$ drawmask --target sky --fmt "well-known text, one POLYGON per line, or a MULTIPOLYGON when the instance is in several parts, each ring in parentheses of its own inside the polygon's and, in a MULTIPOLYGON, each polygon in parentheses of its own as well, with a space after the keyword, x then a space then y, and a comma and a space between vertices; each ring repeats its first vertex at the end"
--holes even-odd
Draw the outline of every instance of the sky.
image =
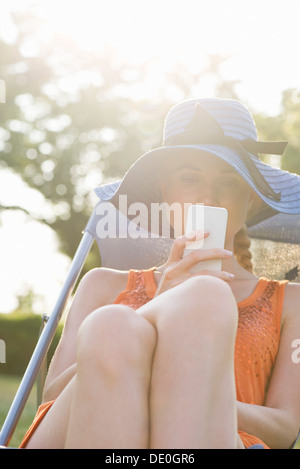
MULTIPOLYGON (((48 20, 42 33, 45 39, 53 31, 61 31, 71 35, 82 48, 101 50, 111 44, 119 50, 122 57, 130 63, 138 63, 146 60, 155 61, 157 69, 149 83, 149 96, 152 87, 159 86, 159 69, 176 62, 196 71, 201 69, 208 54, 218 54, 229 57, 222 70, 222 77, 242 81, 237 89, 241 99, 250 104, 253 111, 274 114, 278 113, 282 91, 291 87, 300 88, 300 67, 299 54, 300 34, 299 21, 300 5, 299 0, 182 0, 105 0, 2 0, 0 4, 0 33, 9 41, 13 41, 16 33, 10 18, 11 9, 26 9, 27 4, 34 4, 37 13, 48 20)), ((51 306, 67 271, 69 260, 58 252, 56 235, 48 228, 25 218, 21 213, 9 212, 4 215, 0 227, 0 285, 6 285, 0 296, 0 311, 7 312, 16 304, 16 293, 21 293, 30 287, 43 298, 37 305, 37 310, 51 306), (9 248, 13 243, 18 255, 12 264, 9 248)), ((18 178, 3 172, 0 176, 0 203, 21 203, 34 212, 48 209, 38 195, 26 188, 18 178)), ((198 92, 203 96, 211 94, 211 84, 208 80, 198 92)))
POLYGON ((299 14, 300 10, 299 0, 154 0, 148 1, 136 0, 2 0, 0 4, 0 25, 2 32, 13 37, 14 31, 10 24, 8 12, 15 8, 25 8, 28 3, 33 4, 36 12, 48 20, 43 32, 45 38, 53 30, 60 31, 72 35, 82 47, 99 50, 112 43, 121 51, 122 56, 132 62, 157 58, 159 68, 176 61, 196 70, 202 66, 206 53, 216 53, 230 57, 221 71, 225 77, 241 80, 239 90, 241 97, 251 104, 251 108, 268 113, 277 113, 280 101, 281 91, 289 87, 298 87, 300 78, 300 66, 298 58, 298 46, 300 42, 299 14))

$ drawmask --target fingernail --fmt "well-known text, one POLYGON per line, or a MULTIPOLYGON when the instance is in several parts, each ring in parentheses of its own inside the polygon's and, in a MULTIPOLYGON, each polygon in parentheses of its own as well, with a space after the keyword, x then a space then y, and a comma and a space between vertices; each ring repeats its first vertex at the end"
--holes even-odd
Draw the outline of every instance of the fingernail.
POLYGON ((229 273, 228 276, 229 280, 233 280, 235 278, 234 274, 229 273))
POLYGON ((224 254, 229 257, 231 257, 233 253, 232 252, 228 250, 224 250, 224 254))

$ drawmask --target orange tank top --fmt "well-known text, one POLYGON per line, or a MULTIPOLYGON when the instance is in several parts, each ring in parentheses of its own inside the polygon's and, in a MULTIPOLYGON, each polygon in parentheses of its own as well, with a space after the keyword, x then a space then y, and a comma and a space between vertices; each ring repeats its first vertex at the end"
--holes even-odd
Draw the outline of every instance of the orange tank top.
MULTIPOLYGON (((281 315, 284 297, 284 292, 287 281, 278 281, 259 278, 257 285, 250 296, 237 304, 239 313, 239 317, 235 348, 235 373, 237 400, 246 403, 260 405, 264 404, 266 392, 279 345, 281 321, 281 315)), ((153 298, 157 289, 154 274, 155 268, 140 271, 130 269, 126 289, 118 295, 114 303, 128 305, 135 310, 153 298)))

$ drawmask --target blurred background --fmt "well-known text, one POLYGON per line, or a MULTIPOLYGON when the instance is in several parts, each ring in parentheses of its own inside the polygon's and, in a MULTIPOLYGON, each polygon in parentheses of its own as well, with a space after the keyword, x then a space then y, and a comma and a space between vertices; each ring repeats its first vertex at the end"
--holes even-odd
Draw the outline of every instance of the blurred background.
MULTIPOLYGON (((51 312, 86 223, 96 202, 93 190, 99 184, 120 178, 133 162, 144 152, 161 144, 164 117, 172 104, 184 99, 211 96, 241 99, 254 115, 260 139, 288 140, 289 144, 284 157, 269 156, 268 163, 300 174, 300 68, 298 49, 300 43, 299 0, 205 0, 83 0, 1 0, 0 7, 0 337, 8 343, 6 364, 0 364, 0 424, 4 418, 19 381, 14 377, 22 374, 36 341, 40 313, 51 312)), ((300 252, 297 243, 290 246, 272 242, 254 240, 252 244, 254 259, 258 275, 269 275, 274 278, 283 278, 288 271, 292 280, 299 281, 300 252)), ((24 421, 12 444, 17 444, 35 413, 35 402, 31 401, 24 421)), ((93 248, 87 260, 85 271, 102 263, 97 250, 93 248)))
MULTIPOLYGON (((10 312, 22 306, 40 313, 51 307, 81 237, 81 232, 96 201, 92 188, 103 182, 122 176, 126 170, 142 153, 161 144, 163 121, 169 107, 180 100, 197 96, 216 96, 241 99, 255 115, 260 139, 288 139, 289 145, 284 157, 271 158, 271 163, 294 172, 300 172, 300 93, 299 89, 300 69, 296 45, 300 44, 297 0, 276 1, 200 0, 173 1, 103 0, 39 0, 6 0, 0 4, 0 78, 6 86, 6 102, 0 105, 0 312, 10 312)), ((89 256, 87 269, 100 264, 98 254, 94 249, 89 256)))

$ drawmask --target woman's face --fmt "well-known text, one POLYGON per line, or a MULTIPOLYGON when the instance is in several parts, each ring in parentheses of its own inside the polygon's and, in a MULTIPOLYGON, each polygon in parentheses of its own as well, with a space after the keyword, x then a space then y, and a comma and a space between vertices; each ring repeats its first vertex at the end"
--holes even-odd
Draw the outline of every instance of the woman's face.
POLYGON ((227 237, 233 237, 241 228, 246 221, 248 212, 252 206, 255 198, 255 194, 241 176, 228 164, 219 158, 207 153, 203 153, 196 158, 194 155, 188 155, 184 158, 174 158, 174 163, 172 160, 172 172, 165 168, 161 182, 161 189, 164 202, 171 204, 178 201, 184 208, 184 204, 203 204, 208 206, 225 207, 228 211, 228 216, 227 237))

